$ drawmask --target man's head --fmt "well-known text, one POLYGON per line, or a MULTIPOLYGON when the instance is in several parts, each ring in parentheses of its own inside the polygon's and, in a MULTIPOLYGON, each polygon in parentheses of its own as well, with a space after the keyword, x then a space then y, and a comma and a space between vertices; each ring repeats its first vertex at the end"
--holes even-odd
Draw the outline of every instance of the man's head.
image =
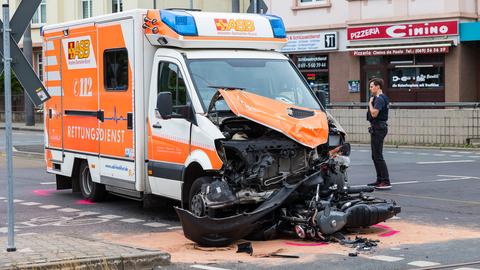
POLYGON ((384 82, 382 79, 378 78, 372 78, 369 82, 369 88, 372 95, 378 95, 381 90, 382 90, 384 82))

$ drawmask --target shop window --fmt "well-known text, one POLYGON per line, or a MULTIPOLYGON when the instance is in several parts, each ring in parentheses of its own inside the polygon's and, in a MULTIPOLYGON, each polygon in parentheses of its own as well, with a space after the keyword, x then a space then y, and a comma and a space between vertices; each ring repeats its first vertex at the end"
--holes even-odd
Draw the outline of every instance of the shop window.
POLYGON ((369 56, 364 58, 365 60, 365 64, 368 65, 376 65, 383 64, 384 61, 382 56, 369 56))
POLYGON ((128 53, 126 48, 119 49, 107 50, 104 53, 104 77, 105 89, 115 91, 122 91, 128 89, 128 53))
POLYGON ((393 89, 439 89, 444 87, 444 78, 443 76, 444 72, 443 67, 439 66, 427 65, 417 65, 413 66, 397 67, 389 70, 389 87, 393 89))
POLYGON ((158 75, 158 92, 172 92, 172 102, 173 106, 181 106, 187 104, 187 99, 186 86, 181 72, 176 64, 165 62, 160 62, 159 66, 158 75))

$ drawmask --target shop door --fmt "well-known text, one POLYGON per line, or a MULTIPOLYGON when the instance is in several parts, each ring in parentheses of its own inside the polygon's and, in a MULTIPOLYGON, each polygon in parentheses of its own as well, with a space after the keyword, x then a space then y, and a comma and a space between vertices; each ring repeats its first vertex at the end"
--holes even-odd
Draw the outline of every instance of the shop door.
POLYGON ((364 72, 362 82, 363 80, 361 98, 362 102, 368 102, 370 98, 369 81, 373 78, 380 78, 384 79, 385 78, 384 73, 382 69, 365 69, 364 72))

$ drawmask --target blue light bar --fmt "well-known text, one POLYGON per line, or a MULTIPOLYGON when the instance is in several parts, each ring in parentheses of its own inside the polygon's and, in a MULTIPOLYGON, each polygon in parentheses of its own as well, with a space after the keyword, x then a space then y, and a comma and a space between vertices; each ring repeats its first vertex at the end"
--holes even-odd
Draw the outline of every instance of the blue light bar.
POLYGON ((161 10, 160 14, 162 22, 164 23, 177 33, 184 36, 198 36, 198 33, 195 21, 193 16, 184 11, 172 10, 161 10))
POLYGON ((275 38, 286 38, 286 32, 285 27, 281 18, 277 16, 273 15, 263 15, 267 17, 270 22, 273 32, 275 38))

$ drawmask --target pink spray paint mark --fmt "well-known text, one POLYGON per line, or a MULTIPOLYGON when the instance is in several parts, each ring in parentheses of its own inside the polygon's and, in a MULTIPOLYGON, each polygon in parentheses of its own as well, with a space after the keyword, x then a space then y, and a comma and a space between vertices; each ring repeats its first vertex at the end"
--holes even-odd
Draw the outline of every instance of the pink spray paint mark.
POLYGON ((328 245, 328 243, 321 242, 319 243, 306 243, 290 242, 285 242, 286 245, 295 246, 321 246, 328 245))
POLYGON ((392 229, 391 227, 384 225, 380 224, 377 224, 372 226, 373 227, 381 228, 383 229, 387 229, 388 231, 384 233, 379 234, 378 236, 383 237, 389 237, 394 235, 398 233, 400 233, 400 231, 392 229))
POLYGON ((47 189, 45 190, 33 190, 33 193, 38 196, 50 196, 50 192, 51 193, 55 191, 55 189, 47 189))
POLYGON ((75 202, 77 203, 75 204, 82 205, 91 205, 96 203, 86 200, 79 200, 75 202))

